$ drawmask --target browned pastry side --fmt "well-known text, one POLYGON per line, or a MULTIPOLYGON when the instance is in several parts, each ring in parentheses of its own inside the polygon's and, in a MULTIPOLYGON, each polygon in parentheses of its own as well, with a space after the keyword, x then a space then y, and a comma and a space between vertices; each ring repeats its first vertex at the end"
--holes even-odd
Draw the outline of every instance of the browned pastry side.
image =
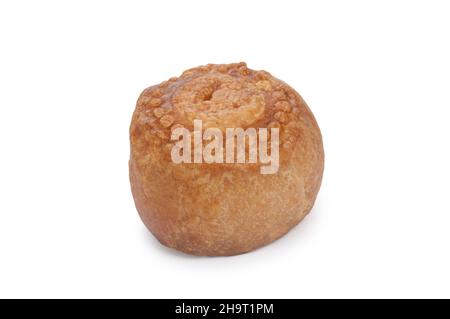
POLYGON ((284 235, 304 217, 312 208, 321 183, 324 161, 324 156, 321 133, 312 113, 298 93, 286 84, 264 71, 255 71, 248 68, 245 63, 202 66, 185 71, 182 75, 145 89, 138 99, 130 128, 131 154, 129 165, 132 191, 137 209, 144 223, 162 244, 190 254, 216 256, 245 253, 267 244, 284 235), (217 127, 223 130, 228 127, 255 128, 280 127, 279 171, 274 174, 266 175, 260 174, 260 164, 201 164, 173 163, 170 154, 174 142, 170 140, 171 130, 181 126, 193 130, 193 119, 202 119, 204 128, 217 127))

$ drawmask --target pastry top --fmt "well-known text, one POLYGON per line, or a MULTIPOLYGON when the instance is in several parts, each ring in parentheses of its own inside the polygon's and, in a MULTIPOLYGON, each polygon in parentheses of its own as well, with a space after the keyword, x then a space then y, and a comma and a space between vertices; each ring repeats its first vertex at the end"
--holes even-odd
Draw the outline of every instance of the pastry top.
POLYGON ((269 128, 276 127, 280 129, 280 148, 290 149, 302 136, 302 128, 314 126, 313 131, 318 133, 317 140, 321 139, 319 130, 313 115, 306 104, 297 92, 285 83, 265 71, 257 71, 249 69, 245 62, 229 64, 210 64, 186 70, 180 77, 174 77, 157 85, 149 87, 143 91, 138 100, 130 131, 133 145, 147 147, 151 145, 167 149, 173 145, 170 139, 172 129, 182 126, 192 131, 194 118, 202 120, 204 129, 211 127, 219 128, 223 131, 227 128, 269 128))

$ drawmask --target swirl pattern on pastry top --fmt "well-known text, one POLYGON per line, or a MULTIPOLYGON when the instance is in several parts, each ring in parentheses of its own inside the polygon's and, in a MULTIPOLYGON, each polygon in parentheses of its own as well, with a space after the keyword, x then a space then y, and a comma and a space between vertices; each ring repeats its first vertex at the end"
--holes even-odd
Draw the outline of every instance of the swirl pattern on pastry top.
MULTIPOLYGON (((144 90, 138 100, 131 131, 133 136, 141 136, 132 132, 138 130, 149 138, 143 137, 149 142, 166 144, 170 142, 170 133, 174 128, 182 126, 192 130, 194 118, 202 120, 204 129, 211 127, 220 128, 223 132, 226 128, 275 127, 280 128, 280 134, 284 134, 292 140, 295 134, 297 120, 304 116, 310 116, 306 105, 301 98, 291 87, 264 71, 255 71, 248 68, 244 62, 231 64, 210 64, 186 70, 179 78, 175 77, 144 90), (303 105, 307 108, 298 107, 303 105)), ((281 142, 288 147, 289 143, 281 142)))
POLYGON ((203 128, 215 127, 224 130, 229 127, 247 127, 263 117, 266 105, 265 97, 254 83, 227 74, 215 73, 210 73, 205 75, 197 77, 183 83, 176 91, 173 96, 172 101, 174 109, 180 120, 180 124, 187 126, 191 124, 195 118, 203 121, 203 128))

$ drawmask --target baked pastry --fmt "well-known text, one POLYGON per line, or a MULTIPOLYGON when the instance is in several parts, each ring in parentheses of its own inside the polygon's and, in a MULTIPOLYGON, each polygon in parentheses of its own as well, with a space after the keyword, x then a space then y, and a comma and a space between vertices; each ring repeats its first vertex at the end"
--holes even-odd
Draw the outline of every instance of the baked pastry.
POLYGON ((131 154, 129 164, 131 187, 137 209, 143 222, 162 244, 190 254, 198 255, 221 256, 245 253, 267 244, 282 236, 303 219, 312 208, 321 184, 324 164, 324 155, 321 134, 313 114, 298 93, 288 85, 264 71, 253 71, 244 63, 218 65, 210 64, 187 70, 180 76, 145 89, 139 97, 130 128, 131 154), (258 132, 257 143, 248 135, 244 135, 245 160, 238 158, 239 144, 227 144, 230 140, 237 141, 238 135, 226 135, 228 128, 240 128, 246 132, 258 132), (211 133, 222 148, 208 149, 213 160, 206 159, 207 145, 211 140, 211 133), (189 148, 180 149, 180 137, 187 137, 189 148), (264 152, 273 156, 273 162, 263 161, 264 152), (266 141, 267 150, 263 150, 262 141, 266 141), (261 147, 252 154, 251 147, 261 147), (209 139, 202 134, 209 130, 209 139), (224 137, 217 136, 221 131, 224 137), (278 155, 277 164, 274 156, 278 155))

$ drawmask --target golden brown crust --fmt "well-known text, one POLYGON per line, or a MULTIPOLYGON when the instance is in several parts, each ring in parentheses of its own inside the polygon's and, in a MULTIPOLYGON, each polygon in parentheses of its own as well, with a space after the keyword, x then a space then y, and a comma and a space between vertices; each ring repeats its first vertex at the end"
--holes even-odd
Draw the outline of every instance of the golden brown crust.
POLYGON ((132 191, 138 211, 144 223, 161 243, 187 253, 199 255, 232 255, 247 252, 269 243, 283 235, 299 222, 312 209, 322 178, 324 157, 321 134, 313 115, 301 97, 289 86, 266 72, 248 69, 245 63, 223 65, 207 65, 187 70, 178 78, 173 78, 158 85, 147 88, 138 99, 130 130, 131 151, 130 162, 130 176, 132 191), (203 128, 216 127, 222 130, 229 127, 280 128, 280 167, 278 173, 271 175, 260 175, 259 164, 176 164, 171 161, 170 152, 173 144, 170 140, 171 130, 182 126, 192 130, 193 119, 202 119, 203 128))

